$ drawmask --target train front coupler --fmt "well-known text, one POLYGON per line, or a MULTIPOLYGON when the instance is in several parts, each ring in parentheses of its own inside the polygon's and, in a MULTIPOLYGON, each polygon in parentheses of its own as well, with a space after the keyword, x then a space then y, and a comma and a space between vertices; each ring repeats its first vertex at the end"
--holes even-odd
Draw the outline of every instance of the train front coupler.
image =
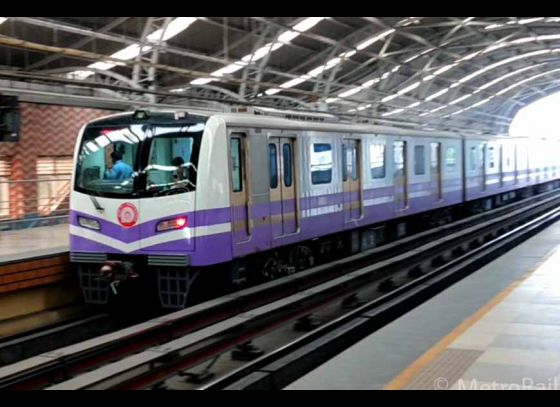
POLYGON ((133 269, 134 264, 130 262, 116 261, 111 260, 106 262, 100 267, 99 272, 103 279, 107 281, 114 295, 118 295, 117 287, 127 283, 138 278, 140 276, 133 269))

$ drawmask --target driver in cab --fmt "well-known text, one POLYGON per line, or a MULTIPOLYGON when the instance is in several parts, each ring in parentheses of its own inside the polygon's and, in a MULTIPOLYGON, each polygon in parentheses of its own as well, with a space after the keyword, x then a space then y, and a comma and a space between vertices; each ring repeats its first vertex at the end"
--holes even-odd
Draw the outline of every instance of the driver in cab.
POLYGON ((173 179, 174 179, 176 183, 180 183, 180 181, 187 179, 185 168, 182 166, 185 164, 184 160, 180 157, 176 156, 178 157, 173 158, 172 162, 171 162, 173 166, 177 167, 176 171, 173 175, 173 179))
POLYGON ((105 173, 105 179, 116 180, 122 180, 132 178, 133 170, 131 166, 122 160, 123 157, 121 152, 117 151, 113 151, 111 154, 111 159, 113 163, 105 173))

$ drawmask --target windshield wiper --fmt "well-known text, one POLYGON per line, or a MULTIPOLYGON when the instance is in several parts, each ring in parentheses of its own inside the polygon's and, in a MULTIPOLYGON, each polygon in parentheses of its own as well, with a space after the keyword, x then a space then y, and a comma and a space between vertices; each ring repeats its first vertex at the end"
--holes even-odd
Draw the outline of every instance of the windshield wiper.
POLYGON ((98 201, 94 196, 90 195, 88 195, 90 198, 93 204, 97 211, 104 212, 104 208, 100 205, 98 201))

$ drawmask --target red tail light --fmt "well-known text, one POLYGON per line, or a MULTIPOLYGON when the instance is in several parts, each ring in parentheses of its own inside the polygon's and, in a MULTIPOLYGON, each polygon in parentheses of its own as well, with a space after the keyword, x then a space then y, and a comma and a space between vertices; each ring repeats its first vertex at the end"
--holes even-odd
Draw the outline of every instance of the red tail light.
POLYGON ((157 231, 160 232, 171 230, 182 229, 186 227, 188 227, 188 217, 184 216, 183 216, 163 221, 157 224, 157 231))

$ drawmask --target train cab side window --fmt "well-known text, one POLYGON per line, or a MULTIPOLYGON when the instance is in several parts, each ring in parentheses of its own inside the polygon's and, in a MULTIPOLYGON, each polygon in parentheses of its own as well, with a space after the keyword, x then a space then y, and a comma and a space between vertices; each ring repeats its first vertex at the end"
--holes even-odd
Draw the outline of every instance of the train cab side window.
POLYGON ((425 146, 421 145, 416 145, 414 148, 414 163, 415 175, 424 175, 425 173, 425 146))
POLYGON ((385 145, 376 143, 377 144, 370 144, 369 150, 370 154, 370 170, 372 179, 381 179, 385 178, 386 173, 385 168, 385 145))
POLYGON ((333 157, 331 144, 322 143, 312 144, 311 155, 311 164, 310 162, 312 184, 327 184, 331 183, 332 177, 333 157))
POLYGON ((277 188, 278 184, 277 157, 276 145, 271 143, 269 146, 269 166, 270 184, 270 188, 273 189, 277 188))
POLYGON ((284 143, 282 148, 283 150, 283 160, 284 182, 284 186, 291 187, 292 183, 292 147, 289 143, 284 143))
POLYGON ((237 137, 232 137, 230 140, 230 152, 231 164, 232 184, 233 192, 239 192, 243 190, 242 158, 241 145, 241 139, 237 137))
POLYGON ((454 173, 456 170, 457 162, 457 158, 456 151, 455 147, 448 147, 446 150, 445 158, 446 168, 448 173, 454 173))

